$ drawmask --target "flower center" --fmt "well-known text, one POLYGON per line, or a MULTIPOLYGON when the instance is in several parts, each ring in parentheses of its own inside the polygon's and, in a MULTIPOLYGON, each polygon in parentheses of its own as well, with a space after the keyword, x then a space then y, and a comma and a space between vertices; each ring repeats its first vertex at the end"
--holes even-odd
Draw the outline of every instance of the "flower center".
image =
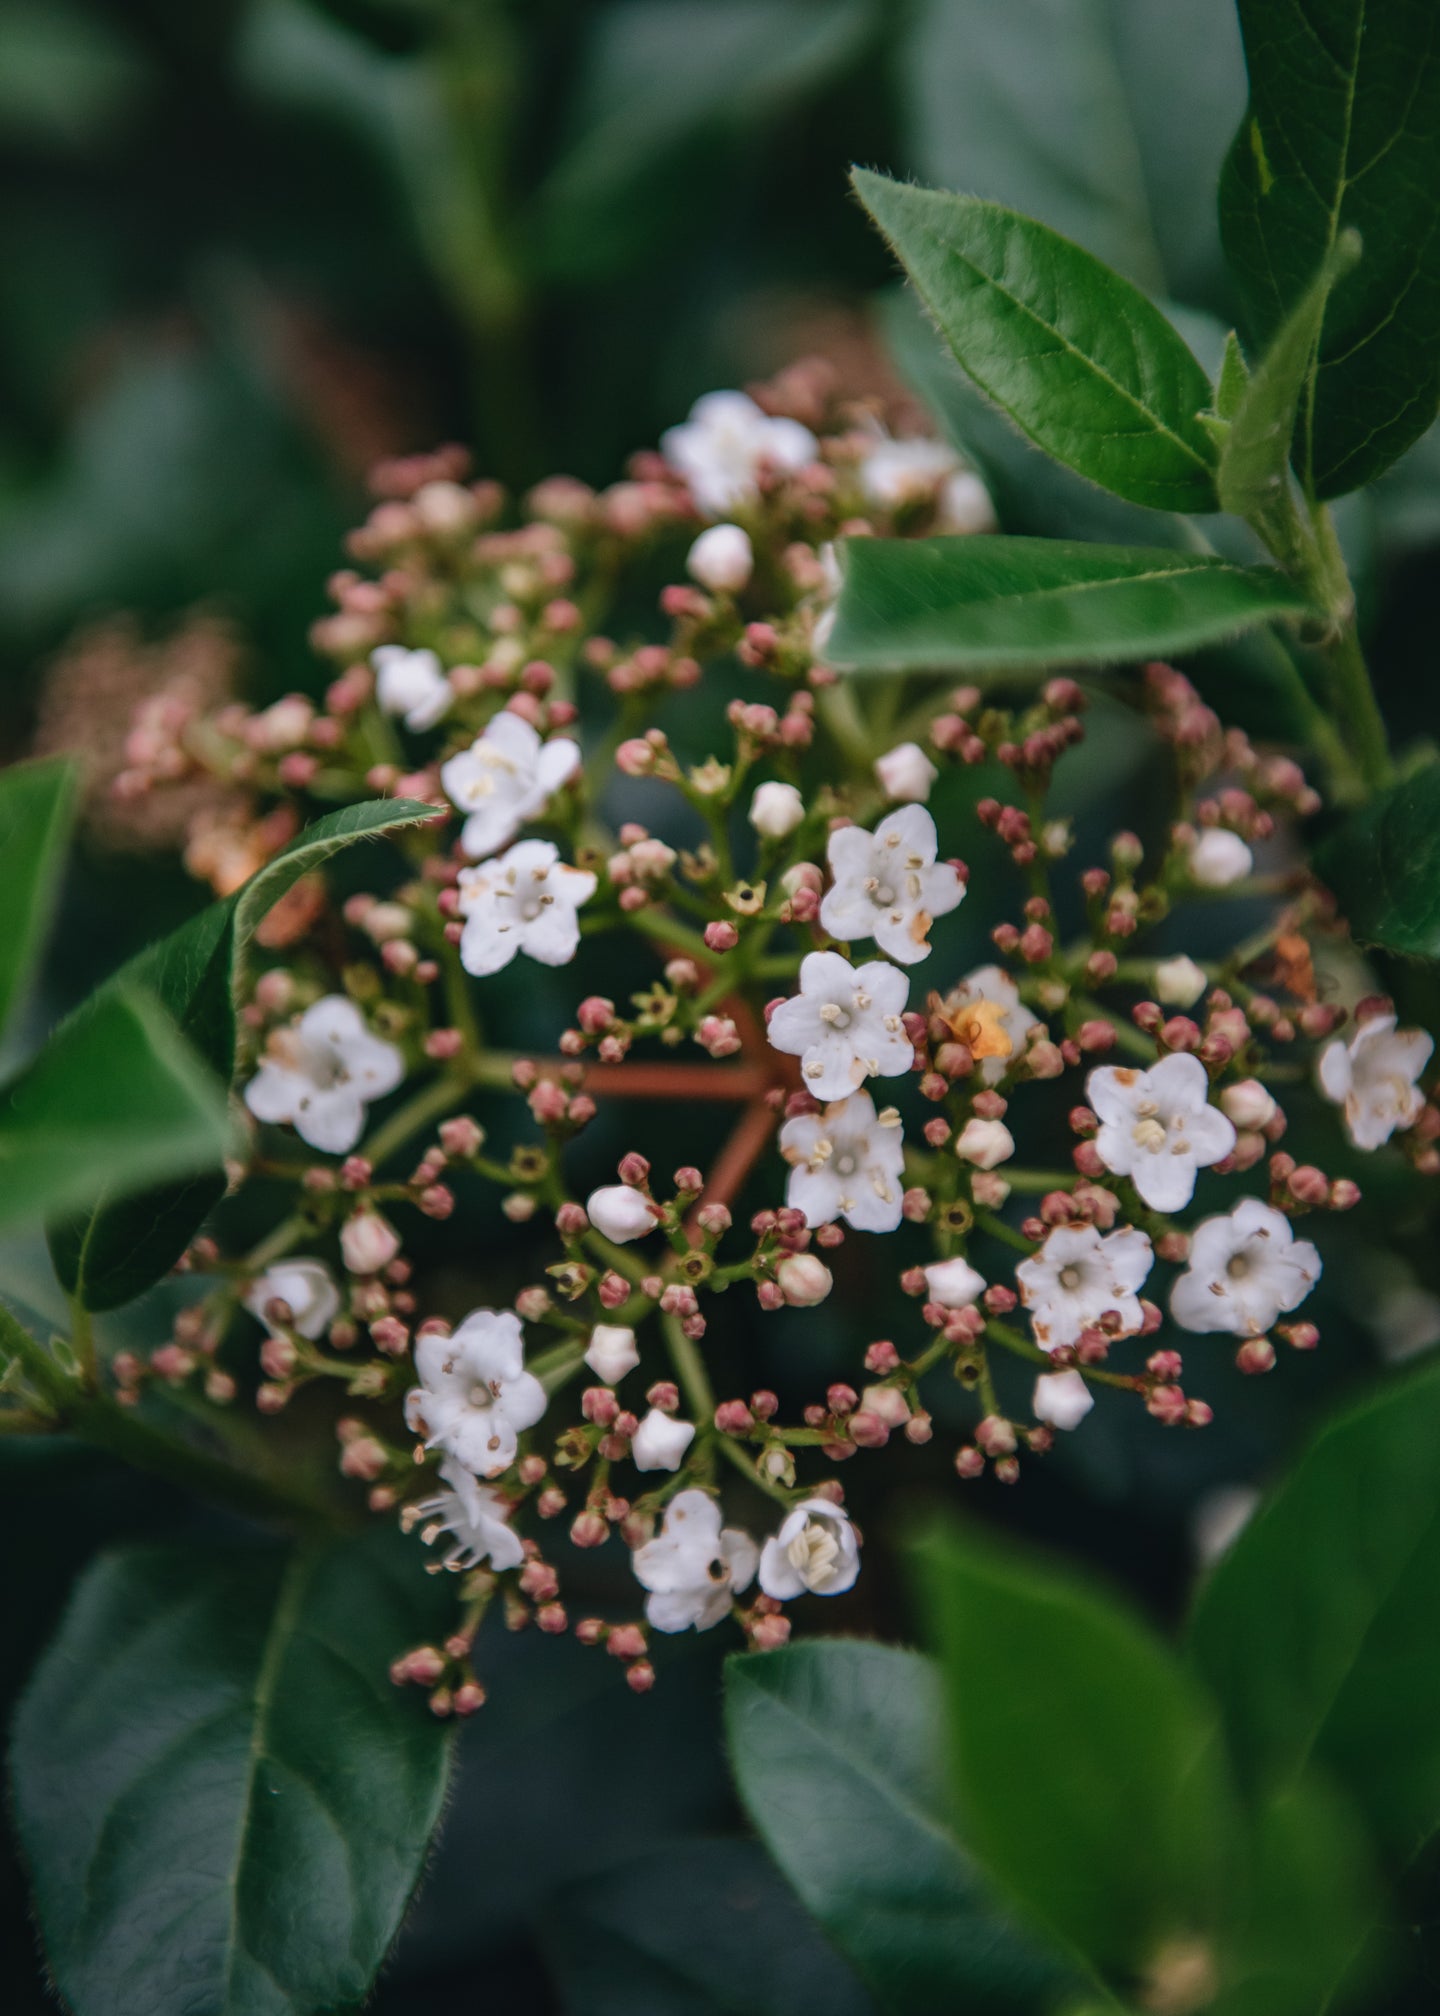
POLYGON ((857 1156, 854 1150, 848 1147, 839 1151, 834 1160, 834 1170, 837 1175, 846 1176, 854 1174, 859 1166, 857 1156))
POLYGON ((840 1549, 837 1539, 822 1526, 812 1524, 803 1529, 789 1544, 786 1551, 788 1559, 807 1587, 816 1591, 823 1589, 835 1577, 840 1549))
POLYGON ((1166 1131, 1164 1125, 1156 1118, 1152 1116, 1139 1119, 1133 1130, 1133 1140, 1136 1146, 1149 1151, 1157 1151, 1166 1145, 1166 1131))
POLYGON ((1083 1281, 1082 1269, 1078 1265, 1072 1264, 1061 1269, 1058 1277, 1060 1286, 1068 1292, 1074 1292, 1079 1289, 1083 1281))
POLYGON ((1239 1280, 1245 1278, 1251 1271, 1251 1261, 1249 1255, 1243 1252, 1238 1252, 1232 1256, 1227 1264, 1226 1273, 1231 1280, 1239 1280))

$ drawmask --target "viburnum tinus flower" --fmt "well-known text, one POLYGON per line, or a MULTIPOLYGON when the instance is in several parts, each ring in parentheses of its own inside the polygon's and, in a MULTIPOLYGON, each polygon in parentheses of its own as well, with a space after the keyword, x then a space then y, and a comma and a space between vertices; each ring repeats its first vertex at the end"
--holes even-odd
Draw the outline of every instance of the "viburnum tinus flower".
POLYGON ((926 436, 897 439, 882 435, 862 459, 858 471, 862 489, 869 500, 887 510, 933 497, 943 481, 961 468, 960 458, 948 444, 926 436))
POLYGON ((826 932, 843 941, 873 937, 883 952, 904 964, 913 964, 930 953, 928 933, 934 919, 957 908, 966 892, 953 867, 937 862, 938 840, 934 819, 922 806, 910 804, 886 816, 872 833, 860 827, 843 827, 831 834, 827 854, 834 882, 821 903, 820 920, 826 932))
POLYGON ((1032 1409, 1037 1420, 1046 1425, 1064 1431, 1074 1430, 1094 1406, 1094 1397, 1083 1375, 1078 1370, 1068 1369, 1036 1377, 1032 1396, 1032 1409))
POLYGON ((902 1020, 908 993, 906 975, 882 960, 855 967, 839 953, 823 951, 807 954, 799 970, 800 994, 780 1003, 769 1019, 768 1037, 775 1050, 801 1057, 801 1071, 807 1090, 820 1099, 837 1101, 856 1089, 870 1076, 898 1076, 910 1069, 915 1051, 902 1020))
POLYGON ((957 1257, 931 1264, 924 1268, 927 1299, 947 1308, 962 1308, 974 1303, 986 1288, 985 1278, 963 1258, 957 1257))
POLYGON ((579 746, 566 736, 543 742, 532 724, 508 709, 496 715, 472 746, 450 758, 441 768, 441 783, 453 803, 467 815, 461 836, 462 849, 474 860, 486 860, 504 847, 527 821, 541 814, 552 795, 575 775, 582 761, 579 746))
POLYGON ((868 1093, 857 1092, 817 1114, 800 1115, 788 1121, 780 1132, 780 1149, 792 1168, 787 1186, 787 1204, 803 1212, 808 1226, 815 1227, 843 1217, 857 1230, 881 1233, 896 1230, 902 1217, 904 1147, 899 1117, 892 1108, 879 1115, 868 1093))
POLYGON ((818 444, 808 429, 791 419, 767 415, 750 397, 739 391, 715 391, 697 399, 685 423, 666 429, 660 444, 665 459, 685 478, 697 507, 708 515, 717 516, 754 500, 763 469, 788 472, 801 468, 817 456, 818 444))
POLYGON ((1085 1329, 1097 1326, 1108 1316, 1116 1319, 1121 1335, 1139 1331, 1144 1318, 1137 1295, 1153 1265, 1153 1249, 1146 1233, 1128 1225, 1104 1236, 1093 1225, 1059 1225, 1050 1232, 1039 1252, 1017 1265, 1016 1278, 1022 1300, 1029 1311, 1035 1341, 1047 1351, 1074 1344, 1085 1329))
POLYGON ((1211 828, 1201 834, 1188 855, 1188 865, 1191 878, 1202 887, 1222 888, 1244 879, 1253 868, 1253 856, 1249 847, 1239 835, 1222 828, 1211 828))
POLYGON ((546 1410, 546 1394, 539 1380, 524 1368, 523 1337, 519 1317, 508 1311, 478 1310, 470 1313, 450 1337, 422 1333, 415 1344, 415 1366, 422 1384, 409 1390, 404 1401, 407 1425, 424 1439, 427 1448, 441 1448, 478 1476, 494 1476, 506 1470, 515 1461, 519 1433, 539 1422, 546 1410))
POLYGON ((289 1309, 288 1327, 311 1340, 318 1338, 331 1324, 340 1310, 340 1294, 328 1266, 318 1259, 298 1255, 280 1260, 254 1279, 243 1296, 243 1305, 271 1330, 275 1325, 268 1311, 277 1301, 289 1309))
POLYGON ((592 1328, 584 1358, 587 1365, 605 1384, 613 1386, 640 1362, 635 1333, 629 1326, 598 1324, 592 1328))
POLYGON ((396 1088, 404 1077, 404 1060, 398 1047, 371 1034, 357 1005, 346 997, 332 994, 312 1004, 295 1024, 272 1032, 257 1073, 244 1090, 245 1103, 259 1121, 291 1125, 310 1146, 329 1153, 345 1153, 355 1146, 364 1128, 366 1105, 396 1088))
POLYGON ((1101 1066, 1089 1073, 1086 1100, 1102 1122, 1095 1139, 1096 1152, 1110 1172, 1131 1177, 1142 1199, 1155 1211, 1170 1212, 1183 1208, 1193 1195, 1198 1170, 1220 1161, 1235 1148, 1236 1130, 1229 1119, 1209 1103, 1209 1077, 1203 1064, 1193 1055, 1178 1052, 1145 1069, 1122 1066, 1101 1066))
POLYGON ((1297 1309, 1319 1279, 1322 1262, 1314 1243, 1296 1239, 1289 1219, 1280 1211, 1254 1198, 1245 1198, 1228 1214, 1205 1219, 1191 1235, 1189 1266, 1175 1284, 1170 1303, 1172 1316, 1184 1327, 1195 1332, 1228 1331, 1243 1337, 1265 1333, 1283 1314, 1297 1309))
POLYGON ((653 1406, 640 1421, 632 1439, 630 1456, 637 1469, 644 1471, 664 1470, 674 1472, 683 1460, 696 1433, 694 1423, 679 1420, 653 1406))
POLYGON ((592 1224, 602 1235, 616 1243, 628 1243, 653 1231, 658 1221, 656 1213, 642 1192, 629 1185, 619 1184, 600 1187, 587 1198, 586 1210, 592 1224))
POLYGON ((521 1538, 509 1524, 504 1500, 494 1490, 480 1483, 458 1459, 447 1455, 438 1468, 445 1488, 434 1496, 413 1502, 407 1509, 407 1525, 421 1524, 421 1540, 428 1546, 447 1534, 451 1543, 436 1564, 455 1571, 472 1569, 487 1562, 498 1571, 519 1567, 525 1557, 521 1538))
POLYGON ((753 572, 754 558, 752 542, 742 527, 731 524, 720 524, 708 528, 696 539, 687 556, 687 571, 704 587, 716 593, 738 594, 747 586, 753 572))
POLYGON ((594 874, 562 862, 554 843, 529 839, 516 844, 503 855, 459 874, 459 906, 464 922, 460 946, 460 960, 468 973, 481 978, 503 970, 519 952, 550 967, 566 964, 574 957, 579 943, 578 908, 590 900, 597 886, 594 874))
POLYGON ((894 747, 876 759, 873 767, 878 782, 888 798, 899 801, 917 802, 926 800, 940 772, 915 742, 905 742, 894 747))
POLYGON ((1022 1002, 1015 981, 999 967, 992 964, 973 969, 940 1000, 932 997, 933 1011, 946 1021, 956 1041, 966 1045, 976 1063, 979 1075, 985 1085, 996 1085, 1025 1050, 1030 1030, 1039 1026, 1038 1020, 1022 1002))
POLYGON ((734 1594, 745 1589, 754 1578, 759 1554, 753 1541, 743 1530, 723 1526, 719 1504, 704 1491, 692 1489, 679 1492, 666 1509, 660 1534, 637 1549, 631 1559, 636 1578, 649 1593, 645 1607, 646 1620, 656 1629, 671 1634, 690 1628, 709 1630, 728 1613, 734 1594))
POLYGON ((859 1572, 859 1540, 847 1513, 826 1498, 803 1499, 788 1514, 775 1535, 767 1539, 761 1551, 758 1574, 761 1589, 768 1596, 783 1601, 808 1593, 834 1597, 851 1588, 859 1572))
POLYGON ((1432 1037, 1421 1029, 1398 1029, 1394 1014, 1381 1014, 1362 1022, 1348 1043, 1337 1037, 1321 1054, 1318 1073, 1321 1088, 1331 1100, 1343 1106, 1346 1128, 1356 1148, 1375 1150, 1388 1141, 1393 1133, 1413 1126, 1425 1104, 1417 1082, 1435 1049, 1432 1037))
POLYGON ((411 649, 398 645, 383 645, 370 654, 376 677, 376 702, 384 713, 403 717, 404 725, 413 732, 423 732, 436 725, 452 705, 455 696, 436 653, 429 649, 411 649))

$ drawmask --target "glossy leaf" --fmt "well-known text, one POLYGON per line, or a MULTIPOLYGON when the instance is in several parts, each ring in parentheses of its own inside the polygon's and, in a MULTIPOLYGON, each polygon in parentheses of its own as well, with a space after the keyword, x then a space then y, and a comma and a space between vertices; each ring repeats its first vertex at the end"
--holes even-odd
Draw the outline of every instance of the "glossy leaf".
POLYGON ((1041 1925, 1111 1978, 1142 1974, 1167 1942, 1217 1920, 1227 1862, 1238 1846, 1237 1823, 1224 1774, 1213 1709, 1170 1650, 1126 1610, 1076 1576, 1009 1556, 994 1543, 943 1531, 916 1548, 917 1583, 939 1652, 960 1835, 998 1886, 1041 1925))
POLYGON ((1403 954, 1440 960, 1440 765, 1432 762, 1368 802, 1322 843, 1316 854, 1316 869, 1335 894, 1357 940, 1403 954))
POLYGON ((844 583, 826 656, 838 667, 860 671, 923 669, 970 671, 1039 670, 1058 665, 1111 664, 1180 654, 1231 638, 1266 621, 1305 613, 1304 597, 1279 573, 1214 558, 1163 550, 993 536, 915 540, 851 540, 844 547, 844 583))
MULTIPOLYGON (((342 808, 307 827, 234 895, 213 905, 132 960, 109 986, 140 984, 154 993, 227 1086, 233 1074, 236 1036, 234 1004, 250 942, 266 913, 297 880, 352 843, 434 818, 434 808, 412 800, 381 800, 342 808)), ((103 1203, 92 1213, 51 1226, 51 1257, 62 1285, 94 1311, 118 1307, 145 1290, 172 1266, 224 1191, 224 1173, 212 1166, 183 1184, 168 1185, 103 1203)))
POLYGON ((936 1763, 942 1747, 939 1689, 934 1669, 918 1654, 868 1643, 814 1641, 776 1652, 732 1659, 727 1667, 726 1718, 731 1765, 750 1817, 803 1902, 866 1980, 881 2007, 902 2016, 945 2016, 961 2005, 993 2015, 1041 2008, 1066 1979, 1063 1965, 1021 1935, 992 1899, 951 1831, 944 1782, 936 1763))
POLYGON ((1201 1589, 1190 1632, 1194 1656, 1222 1705, 1235 1758, 1251 1782, 1285 1786, 1313 1762, 1343 1786, 1366 1817, 1391 1864, 1404 1866, 1440 1826, 1440 1727, 1435 1714, 1436 1676, 1434 1625, 1440 1590, 1440 1367, 1398 1381, 1330 1423, 1258 1513, 1201 1589))
POLYGON ((9 766, 0 772, 0 1034, 4 1029, 32 973, 48 922, 73 820, 76 776, 71 762, 50 760, 9 766))
POLYGON ((1294 447, 1295 467, 1319 498, 1336 497, 1374 478, 1430 425, 1440 401, 1440 11, 1428 0, 1238 0, 1251 86, 1250 106, 1227 161, 1221 188, 1221 230, 1259 338, 1268 342, 1297 305, 1344 229, 1358 229, 1365 253, 1357 269, 1337 286, 1325 310, 1313 398, 1303 404, 1294 447))
POLYGON ((441 1725, 388 1679, 388 1662, 434 1627, 437 1593, 393 1531, 305 1551, 216 1543, 130 1548, 100 1559, 83 1577, 54 1642, 32 1677, 15 1723, 11 1763, 16 1821, 33 1880, 39 1928, 55 1980, 74 2016, 196 2016, 302 2016, 356 2004, 365 1996, 411 1894, 443 1799, 449 1748, 441 1725))
POLYGON ((122 1195, 158 1179, 189 1174, 221 1159, 232 1142, 224 1091, 154 1002, 134 988, 109 991, 69 1020, 25 1070, 0 1092, 0 1225, 34 1223, 55 1212, 72 1210, 109 1190, 122 1195))
POLYGON ((1214 445, 1196 415, 1212 401, 1209 380, 1177 331, 1139 290, 1074 243, 1034 220, 978 198, 919 189, 858 169, 853 178, 860 197, 894 249, 955 357, 984 394, 1047 454, 1091 481, 1136 504, 1184 512, 1215 509, 1214 445))

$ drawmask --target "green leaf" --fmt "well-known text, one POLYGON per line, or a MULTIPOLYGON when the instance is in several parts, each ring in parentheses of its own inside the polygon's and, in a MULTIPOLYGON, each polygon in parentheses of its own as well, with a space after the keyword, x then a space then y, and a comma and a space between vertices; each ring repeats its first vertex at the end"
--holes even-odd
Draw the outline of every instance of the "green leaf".
POLYGON ((1440 1826, 1440 1722, 1436 1719, 1437 1665, 1434 1626, 1440 1596, 1440 1366, 1395 1383, 1328 1425, 1224 1557, 1200 1592, 1190 1634, 1193 1655, 1221 1703, 1236 1761, 1251 1784, 1286 1786, 1313 1762, 1341 1784, 1367 1819, 1389 1862, 1403 1867, 1440 1826))
POLYGON ((1196 415, 1212 401, 1209 380, 1177 331, 1138 289, 1076 245, 1035 221, 981 199, 914 188, 859 169, 853 179, 860 197, 900 258, 946 342, 979 389, 1047 454, 1102 487, 1136 504, 1184 512, 1213 510, 1215 448, 1196 415))
POLYGON ((51 760, 14 765, 0 771, 0 1034, 4 1029, 32 973, 49 919, 73 821, 76 791, 75 771, 72 762, 51 760))
POLYGON ((1267 621, 1306 613, 1303 596, 1277 571, 1244 567, 1222 559, 1163 550, 991 536, 904 541, 872 539, 845 542, 844 584, 826 654, 836 666, 854 670, 1038 670, 1057 665, 1098 665, 1177 655, 1230 638, 1267 621))
POLYGON ((1064 1967, 1022 1937, 988 1894, 952 1832, 936 1759, 941 1743, 939 1692, 934 1668, 917 1654, 867 1643, 813 1641, 774 1653, 734 1658, 726 1666, 726 1724, 732 1768, 749 1815, 805 1905, 865 1979, 882 2008, 902 2016, 946 2016, 961 2005, 999 2015, 1045 2007, 1045 1997, 1067 1984, 1064 1967))
POLYGON ((1287 526, 1295 519, 1290 490, 1289 457, 1300 405, 1307 388, 1327 306, 1333 290, 1361 257, 1358 235, 1345 231, 1279 330, 1242 390, 1237 387, 1233 365, 1224 392, 1230 424, 1221 450, 1218 479, 1221 506, 1282 541, 1279 550, 1286 551, 1287 526))
MULTIPOLYGON (((343 808, 309 825, 234 895, 211 906, 166 938, 137 955, 105 988, 140 984, 158 996, 193 1045, 228 1085, 235 1066, 235 1004, 250 943, 265 915, 296 881, 350 844, 435 818, 435 808, 413 800, 376 800, 343 808)), ((145 1290, 174 1264, 225 1189, 223 1171, 211 1166, 187 1182, 100 1201, 92 1214, 52 1225, 48 1238, 56 1273, 69 1294, 80 1296, 88 1309, 100 1311, 120 1306, 145 1290)))
POLYGON ((1213 1926, 1237 1832, 1212 1708, 1170 1650, 1131 1614, 1068 1571, 1042 1568, 1002 1552, 997 1542, 940 1531, 915 1549, 919 1595, 939 1650, 961 1836, 997 1884, 1041 1926, 1111 1977, 1142 1976, 1167 1945, 1213 1926))
POLYGON ((160 1179, 189 1174, 222 1158, 232 1142, 224 1092, 163 1012, 137 988, 109 990, 69 1019, 34 1060, 0 1094, 0 1225, 23 1224, 78 1207, 109 1191, 122 1195, 160 1179))
POLYGON ((1222 235, 1260 340, 1273 338, 1347 228, 1358 230, 1365 248, 1362 263, 1335 290, 1324 312, 1313 398, 1302 406, 1293 457, 1302 481, 1319 499, 1339 496, 1374 478, 1431 424, 1440 401, 1440 13, 1429 0, 1238 0, 1252 91, 1249 108, 1227 161, 1220 193, 1222 235))
POLYGON ((1333 891, 1357 941, 1407 955, 1440 960, 1440 764, 1431 762, 1398 784, 1374 797, 1321 843, 1315 858, 1317 871, 1333 891))
POLYGON ((351 2006, 364 1998, 404 1912, 441 1809, 448 1761, 446 1735, 420 1702, 391 1685, 388 1662, 434 1629, 436 1592, 396 1534, 389 1529, 305 1552, 216 1542, 127 1549, 100 1559, 82 1578, 56 1639, 34 1674, 15 1721, 11 1765, 15 1812, 49 1965, 74 2016, 221 2016, 299 2016, 351 2006))

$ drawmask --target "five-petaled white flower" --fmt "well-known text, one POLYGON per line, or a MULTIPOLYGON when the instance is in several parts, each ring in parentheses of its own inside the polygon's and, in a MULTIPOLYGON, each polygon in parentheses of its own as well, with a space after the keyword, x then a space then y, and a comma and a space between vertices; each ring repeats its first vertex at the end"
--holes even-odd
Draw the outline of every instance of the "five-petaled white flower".
POLYGON ((459 1573, 487 1562, 497 1571, 519 1567, 524 1559, 523 1542, 508 1522, 508 1508, 502 1496, 477 1480, 455 1457, 445 1457, 438 1470, 446 1488, 432 1497, 414 1502, 404 1513, 406 1531, 422 1521, 421 1539, 428 1547, 445 1534, 452 1542, 434 1565, 459 1573))
POLYGON ((1039 1375, 1035 1382, 1032 1399, 1032 1408, 1037 1420, 1046 1425, 1064 1431, 1070 1431, 1077 1427, 1094 1405, 1094 1399, 1086 1380, 1078 1370, 1068 1369, 1055 1373, 1039 1375))
POLYGON ((801 1074, 810 1093, 823 1100, 843 1099, 872 1075, 891 1077, 903 1074, 913 1064, 914 1048, 902 1021, 909 985, 902 971, 880 960, 856 967, 837 952, 808 953, 799 970, 800 994, 782 1002, 769 1018, 768 1037, 772 1048, 801 1058, 801 1074))
POLYGON ((891 1108, 878 1115, 869 1094, 857 1091, 842 1101, 827 1106, 822 1113, 797 1116, 784 1124, 778 1145, 792 1168, 787 1187, 787 1205, 803 1212, 808 1226, 816 1227, 842 1216, 857 1230, 876 1232, 895 1231, 902 1219, 904 1140, 898 1114, 891 1108))
POLYGON ((405 1419, 412 1431, 423 1436, 427 1448, 440 1447, 477 1476, 497 1476, 515 1462, 519 1432, 536 1424, 546 1411, 547 1397, 539 1380, 524 1368, 523 1336, 519 1318, 510 1311, 473 1310, 449 1337, 421 1334, 414 1348, 415 1365, 422 1384, 405 1394, 405 1419))
POLYGON ((484 861, 504 847, 526 822, 542 812, 552 794, 573 777, 581 764, 579 744, 564 736, 543 742, 533 725, 508 709, 496 715, 471 747, 453 756, 441 768, 441 783, 453 803, 468 815, 460 837, 463 850, 473 859, 484 861))
POLYGON ((1321 1273, 1321 1257, 1312 1242, 1296 1240, 1288 1217, 1258 1199, 1245 1198, 1228 1214, 1205 1219, 1192 1234, 1188 1269, 1174 1285, 1170 1305, 1173 1318, 1186 1329, 1197 1332, 1226 1331, 1242 1337, 1264 1334, 1282 1314, 1295 1310, 1310 1292, 1321 1273))
POLYGON ((832 936, 845 941, 874 937, 883 952, 904 964, 913 964, 930 953, 928 935, 932 920, 957 908, 966 890, 951 865, 937 862, 938 838, 933 817, 921 806, 911 803, 888 815, 872 833, 860 827, 844 827, 831 834, 827 852, 834 883, 821 902, 820 923, 832 936))
POLYGON ((383 712, 403 717, 406 728, 420 733, 437 724, 452 704, 454 695, 436 652, 427 648, 411 649, 393 644, 381 646, 372 652, 371 663, 376 675, 376 701, 383 712))
POLYGON ((972 970, 938 1002, 937 1011, 949 1025, 954 1038, 970 1049, 982 1081, 989 1086, 998 1082, 1026 1050, 1030 1031, 1041 1025, 1021 1000, 1015 981, 998 965, 988 964, 972 970))
POLYGON ((758 1556, 754 1541, 741 1529, 722 1527, 720 1508, 706 1492, 690 1488, 677 1494, 665 1511, 661 1532, 634 1552, 631 1563, 638 1582, 649 1592, 645 1607, 646 1619, 655 1630, 673 1634, 691 1627, 708 1631, 727 1614, 734 1594, 746 1588, 754 1577, 758 1556))
POLYGON ((282 1303, 289 1311, 288 1327, 307 1339, 317 1339, 329 1326, 340 1310, 340 1294, 329 1268, 319 1259, 295 1255, 277 1262, 253 1280, 243 1297, 243 1306, 273 1332, 276 1326, 268 1311, 273 1303, 282 1303))
POLYGON ((1320 1056, 1318 1075, 1324 1094, 1343 1107, 1347 1130, 1355 1147, 1373 1151, 1388 1141, 1393 1133, 1413 1126, 1426 1104, 1417 1081, 1432 1056, 1434 1041, 1423 1029, 1398 1029, 1394 1015, 1376 1015, 1362 1023, 1348 1042, 1337 1037, 1320 1056))
POLYGON ((717 517, 757 497, 759 475, 767 468, 782 472, 796 471, 815 458, 819 446, 810 431, 792 419, 769 416, 743 392, 723 390, 703 395, 693 406, 685 423, 666 429, 659 444, 666 460, 685 477, 696 505, 704 513, 717 517))
POLYGON ((310 1006, 296 1023, 272 1033, 256 1074, 244 1090, 245 1103, 261 1122, 293 1125, 303 1140, 325 1153, 346 1153, 357 1143, 364 1126, 366 1105, 396 1088, 405 1074, 401 1050, 370 1033, 356 1004, 343 996, 329 994, 310 1006))
POLYGON ((596 891, 596 876, 561 862, 557 848, 550 841, 520 841, 500 857, 459 873, 459 908, 465 920, 460 945, 460 961, 468 973, 481 978, 503 970, 519 952, 550 967, 566 964, 576 955, 580 935, 577 911, 596 891))
POLYGON ((849 1590, 858 1575, 860 1542, 847 1513, 826 1498, 809 1498, 796 1504, 774 1535, 767 1539, 761 1552, 758 1573, 760 1587, 767 1596, 784 1601, 807 1592, 831 1597, 849 1590))
POLYGON ((895 746, 875 760, 873 767, 877 780, 887 797, 895 801, 916 802, 926 801, 940 773, 916 742, 908 741, 895 746))
POLYGON ((973 1304, 986 1288, 985 1278, 964 1259, 959 1256, 924 1266, 927 1300, 948 1308, 962 1308, 973 1304))
POLYGON ((1101 1161, 1114 1174, 1131 1177, 1142 1199, 1156 1211, 1173 1212, 1190 1203, 1198 1170, 1220 1161, 1235 1148, 1236 1130, 1229 1118, 1208 1103, 1209 1079, 1203 1063, 1189 1053, 1175 1053, 1147 1069, 1105 1065, 1090 1072, 1086 1090, 1087 1101, 1102 1122, 1094 1141, 1101 1161))
POLYGON ((1122 1227, 1103 1238, 1095 1225, 1060 1225, 1050 1232, 1039 1252, 1016 1267, 1016 1278, 1022 1300, 1029 1311, 1035 1341, 1048 1352, 1075 1343, 1085 1329, 1101 1325, 1107 1315, 1118 1320, 1119 1335, 1140 1331, 1144 1319, 1137 1294, 1154 1264, 1149 1236, 1134 1227, 1122 1227))
POLYGON ((696 1432, 694 1424, 679 1420, 653 1406, 640 1421, 631 1440, 631 1457, 637 1469, 644 1471, 666 1470, 672 1472, 679 1468, 696 1432))
POLYGON ((948 444, 926 436, 898 439, 882 436, 862 459, 858 472, 861 488, 869 501, 887 510, 933 499, 944 481, 961 468, 960 458, 948 444))

